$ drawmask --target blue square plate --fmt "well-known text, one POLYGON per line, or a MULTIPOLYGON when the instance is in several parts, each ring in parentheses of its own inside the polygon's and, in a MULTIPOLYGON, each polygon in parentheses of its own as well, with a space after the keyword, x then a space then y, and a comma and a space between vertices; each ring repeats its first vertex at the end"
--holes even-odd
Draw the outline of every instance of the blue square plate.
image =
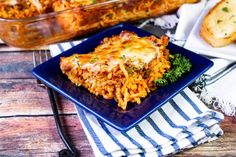
POLYGON ((124 111, 117 107, 117 103, 113 100, 106 100, 100 97, 96 97, 84 88, 75 86, 61 71, 59 65, 60 57, 65 56, 69 56, 75 53, 87 53, 93 51, 95 47, 99 45, 101 40, 105 37, 110 37, 118 34, 123 30, 133 31, 141 37, 146 36, 150 36, 151 34, 143 30, 128 24, 123 23, 110 28, 103 31, 89 38, 80 44, 74 47, 47 61, 33 69, 33 75, 44 83, 48 86, 60 93, 80 107, 88 111, 115 128, 122 131, 128 130, 142 120, 147 116, 160 107, 169 100, 190 84, 214 64, 211 61, 197 54, 178 46, 171 43, 168 44, 168 48, 172 54, 175 53, 179 53, 189 58, 192 64, 192 68, 190 72, 185 75, 180 79, 176 82, 170 85, 163 87, 161 87, 156 91, 147 96, 139 105, 128 105, 128 109, 124 111))

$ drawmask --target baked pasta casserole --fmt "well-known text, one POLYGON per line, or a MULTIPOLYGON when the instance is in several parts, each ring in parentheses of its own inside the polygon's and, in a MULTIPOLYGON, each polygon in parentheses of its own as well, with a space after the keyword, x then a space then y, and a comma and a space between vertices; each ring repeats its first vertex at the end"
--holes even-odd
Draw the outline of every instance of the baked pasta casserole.
POLYGON ((126 109, 128 103, 140 103, 142 98, 144 98, 152 91, 158 89, 153 80, 162 78, 164 73, 168 71, 171 67, 171 64, 169 58, 169 51, 166 47, 168 44, 168 36, 163 36, 160 38, 153 36, 140 37, 133 32, 123 31, 118 35, 104 38, 100 45, 95 48, 94 51, 87 54, 79 54, 79 52, 68 57, 61 57, 60 63, 60 67, 63 73, 67 75, 68 77, 75 85, 84 87, 97 96, 101 96, 106 99, 114 99, 118 102, 118 106, 124 110, 126 109))
POLYGON ((86 35, 95 31, 123 22, 129 21, 129 22, 161 15, 174 11, 180 7, 183 3, 193 3, 199 0, 0 0, 0 38, 10 45, 18 47, 32 47, 64 40, 72 38, 72 37, 86 35))

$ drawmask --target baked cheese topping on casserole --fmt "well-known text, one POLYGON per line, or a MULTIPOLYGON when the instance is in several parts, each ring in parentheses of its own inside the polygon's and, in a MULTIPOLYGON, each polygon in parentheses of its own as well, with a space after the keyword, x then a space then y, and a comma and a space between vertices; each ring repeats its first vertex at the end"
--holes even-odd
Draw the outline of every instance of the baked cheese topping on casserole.
POLYGON ((69 57, 61 57, 60 66, 63 73, 67 75, 72 82, 79 86, 83 86, 97 96, 102 96, 106 99, 114 99, 118 102, 118 106, 125 110, 129 102, 139 104, 142 98, 145 98, 149 93, 157 88, 154 82, 157 79, 162 78, 164 73, 170 69, 171 65, 169 58, 169 52, 166 48, 168 41, 168 37, 163 35, 160 39, 154 36, 140 37, 131 32, 124 31, 117 35, 110 37, 104 38, 100 45, 96 47, 93 52, 86 54, 75 54, 69 57))

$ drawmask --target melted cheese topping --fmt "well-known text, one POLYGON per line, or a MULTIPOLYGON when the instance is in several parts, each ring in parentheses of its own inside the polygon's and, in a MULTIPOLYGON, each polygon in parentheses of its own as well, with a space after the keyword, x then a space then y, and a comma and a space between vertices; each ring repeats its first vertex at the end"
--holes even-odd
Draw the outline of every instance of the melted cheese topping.
POLYGON ((38 11, 41 11, 42 9, 42 5, 39 0, 31 0, 31 3, 36 7, 38 11))
POLYGON ((144 39, 140 38, 138 39, 128 43, 126 48, 122 49, 120 52, 120 57, 122 56, 126 57, 130 59, 137 60, 139 60, 144 63, 147 64, 157 55, 159 55, 159 49, 153 42, 146 40, 148 39, 142 38, 144 39))
POLYGON ((155 58, 160 56, 159 45, 158 47, 154 41, 152 41, 152 37, 139 37, 135 34, 128 32, 124 31, 118 36, 114 36, 110 38, 105 38, 101 44, 94 50, 94 52, 86 54, 76 54, 72 56, 71 55, 70 63, 74 63, 74 67, 78 67, 79 66, 83 69, 89 68, 90 69, 95 72, 96 71, 100 71, 101 69, 100 65, 105 62, 109 65, 110 69, 120 64, 120 62, 123 62, 132 66, 138 69, 141 69, 155 58))
POLYGON ((17 0, 0 0, 0 3, 9 5, 13 5, 12 6, 17 4, 18 3, 17 0))

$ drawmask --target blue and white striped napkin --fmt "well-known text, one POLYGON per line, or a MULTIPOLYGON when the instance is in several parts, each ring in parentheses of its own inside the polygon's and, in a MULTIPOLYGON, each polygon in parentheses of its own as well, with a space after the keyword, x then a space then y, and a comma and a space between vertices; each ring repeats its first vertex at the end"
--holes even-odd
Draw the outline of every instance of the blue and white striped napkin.
POLYGON ((87 112, 77 108, 79 117, 88 138, 96 156, 114 156, 112 157, 121 156, 150 156, 150 157, 167 155, 181 151, 188 148, 194 147, 202 143, 216 139, 219 136, 223 134, 223 132, 219 126, 219 122, 221 122, 223 118, 222 114, 209 109, 187 88, 172 99, 133 128, 125 132, 121 132, 111 127, 87 112))
MULTIPOLYGON (((77 107, 79 119, 88 138, 96 156, 137 156, 161 156, 179 152, 185 149, 197 146, 202 143, 210 141, 215 139, 224 133, 218 124, 223 120, 224 116, 220 113, 207 108, 196 96, 190 89, 187 88, 159 109, 150 115, 133 128, 125 132, 118 131, 101 121, 91 114, 77 107)), ((70 42, 55 44, 50 46, 50 49, 53 56, 79 43, 79 41, 73 41, 75 42, 70 42)))

